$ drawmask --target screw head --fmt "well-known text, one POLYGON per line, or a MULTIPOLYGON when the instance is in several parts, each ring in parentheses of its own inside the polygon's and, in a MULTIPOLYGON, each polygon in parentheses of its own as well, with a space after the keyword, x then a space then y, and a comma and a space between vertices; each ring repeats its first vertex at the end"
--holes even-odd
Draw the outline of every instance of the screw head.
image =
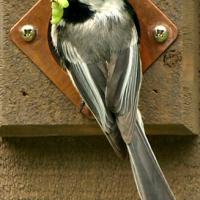
POLYGON ((163 25, 159 25, 155 27, 154 30, 154 36, 155 40, 159 43, 163 43, 167 40, 169 36, 169 32, 167 28, 163 25))
POLYGON ((36 35, 36 28, 34 26, 30 25, 24 25, 23 27, 22 25, 21 31, 20 29, 22 39, 27 42, 31 42, 35 39, 36 35))

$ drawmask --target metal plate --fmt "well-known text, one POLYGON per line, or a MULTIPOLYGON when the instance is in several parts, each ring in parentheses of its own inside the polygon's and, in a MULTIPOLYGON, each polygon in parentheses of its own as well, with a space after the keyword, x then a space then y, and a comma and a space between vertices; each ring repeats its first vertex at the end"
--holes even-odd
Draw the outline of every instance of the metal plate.
MULTIPOLYGON (((15 44, 37 65, 40 69, 76 106, 80 108, 81 103, 81 99, 79 94, 76 90, 72 84, 70 79, 67 73, 58 65, 49 45, 48 35, 49 27, 49 22, 51 14, 50 0, 39 0, 12 28, 10 32, 10 37, 15 44), (37 35, 34 41, 30 43, 27 42, 22 39, 20 31, 22 27, 27 24, 32 24, 37 30, 37 35)), ((176 26, 149 0, 130 0, 130 2, 135 9, 137 13, 140 22, 141 30, 141 57, 143 65, 143 71, 146 71, 155 60, 171 45, 176 38, 178 32, 176 26), (156 26, 161 24, 168 28, 169 33, 169 37, 166 42, 161 44, 156 42, 153 35, 153 31, 156 26)), ((82 113, 88 117, 92 117, 92 116, 88 109, 85 106, 82 113)))

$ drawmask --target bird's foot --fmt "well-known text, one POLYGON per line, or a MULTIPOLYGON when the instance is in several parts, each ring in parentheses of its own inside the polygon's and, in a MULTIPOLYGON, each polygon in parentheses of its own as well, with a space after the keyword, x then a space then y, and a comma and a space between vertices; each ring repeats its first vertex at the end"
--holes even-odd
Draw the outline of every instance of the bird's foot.
POLYGON ((85 106, 85 104, 84 100, 82 100, 80 105, 80 109, 79 111, 81 114, 85 106))

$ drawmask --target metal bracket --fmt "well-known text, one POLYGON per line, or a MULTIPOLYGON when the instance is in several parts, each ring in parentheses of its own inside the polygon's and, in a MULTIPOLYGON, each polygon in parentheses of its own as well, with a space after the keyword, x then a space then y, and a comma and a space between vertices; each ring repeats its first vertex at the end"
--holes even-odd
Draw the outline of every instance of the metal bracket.
MULTIPOLYGON (((49 22, 51 15, 51 11, 50 0, 39 0, 12 28, 10 32, 10 38, 16 45, 20 49, 37 65, 40 69, 74 104, 76 106, 80 108, 82 102, 79 94, 72 84, 72 83, 67 73, 60 67, 56 61, 55 57, 52 52, 50 47, 48 35, 49 31, 49 22)), ((151 0, 129 0, 132 5, 135 9, 137 13, 140 22, 141 30, 141 56, 143 68, 144 73, 150 66, 174 41, 177 37, 178 33, 176 26, 153 4, 151 0)), ((82 113, 88 117, 92 117, 90 112, 85 106, 82 110, 82 113)))

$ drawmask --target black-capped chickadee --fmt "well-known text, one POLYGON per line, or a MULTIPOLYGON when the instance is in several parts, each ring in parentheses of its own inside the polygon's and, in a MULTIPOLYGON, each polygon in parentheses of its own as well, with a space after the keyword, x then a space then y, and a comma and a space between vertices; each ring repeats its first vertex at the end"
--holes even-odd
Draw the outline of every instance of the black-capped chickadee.
POLYGON ((139 50, 139 36, 140 30, 138 20, 135 12, 127 0, 54 0, 52 3, 52 17, 51 36, 53 45, 63 66, 68 72, 75 86, 80 93, 84 101, 94 115, 96 119, 116 153, 123 158, 128 152, 133 173, 140 196, 142 200, 174 200, 175 198, 159 166, 145 135, 144 127, 138 104, 142 79, 142 71, 139 50))

